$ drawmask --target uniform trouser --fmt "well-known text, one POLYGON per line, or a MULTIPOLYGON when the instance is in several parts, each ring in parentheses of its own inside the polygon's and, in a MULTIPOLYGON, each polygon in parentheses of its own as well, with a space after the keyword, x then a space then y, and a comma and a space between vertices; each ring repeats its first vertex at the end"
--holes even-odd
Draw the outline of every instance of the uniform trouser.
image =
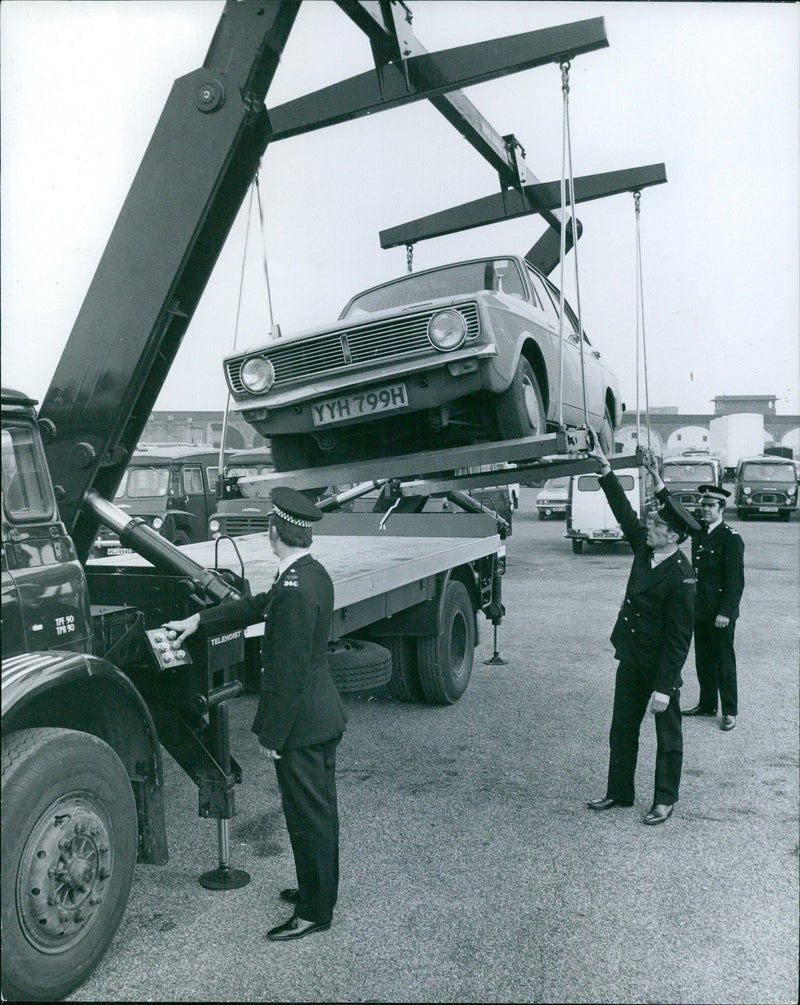
POLYGON ((736 716, 738 712, 738 700, 736 662, 734 647, 735 618, 725 628, 716 628, 713 621, 695 621, 694 630, 696 670, 700 689, 698 704, 705 710, 716 713, 719 695, 722 714, 736 716))
MULTIPOLYGON (((635 798, 635 775, 641 724, 653 691, 652 680, 652 668, 642 668, 636 663, 622 660, 617 670, 612 721, 609 737, 610 753, 607 791, 606 796, 623 803, 633 803, 635 798)), ((664 712, 654 714, 657 745, 653 804, 671 805, 678 800, 683 753, 679 689, 675 689, 664 712)))
POLYGON ((300 899, 294 914, 302 919, 323 924, 330 923, 337 898, 339 874, 339 825, 335 775, 335 755, 340 736, 325 743, 280 751, 281 757, 274 762, 283 802, 284 814, 294 856, 300 899))

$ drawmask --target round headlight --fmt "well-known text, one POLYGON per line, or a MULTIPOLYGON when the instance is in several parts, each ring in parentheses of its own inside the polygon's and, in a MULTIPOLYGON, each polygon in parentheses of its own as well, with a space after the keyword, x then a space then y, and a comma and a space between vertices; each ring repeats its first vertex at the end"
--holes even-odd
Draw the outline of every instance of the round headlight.
POLYGON ((428 337, 432 345, 439 351, 451 351, 461 346, 466 338, 467 330, 466 321, 460 313, 451 309, 437 312, 430 320, 428 326, 428 337))
POLYGON ((752 491, 750 487, 749 486, 745 486, 743 490, 744 494, 746 495, 750 495, 752 491))
POLYGON ((241 367, 240 378, 245 388, 252 393, 258 393, 269 390, 273 386, 275 379, 274 367, 270 361, 261 357, 254 357, 247 360, 241 367))
POLYGON ((162 518, 158 517, 154 517, 153 522, 152 520, 152 525, 154 529, 158 530, 162 527, 163 523, 162 518))
POLYGON ((212 533, 219 532, 220 528, 220 521, 217 519, 212 519, 209 523, 209 528, 212 533))

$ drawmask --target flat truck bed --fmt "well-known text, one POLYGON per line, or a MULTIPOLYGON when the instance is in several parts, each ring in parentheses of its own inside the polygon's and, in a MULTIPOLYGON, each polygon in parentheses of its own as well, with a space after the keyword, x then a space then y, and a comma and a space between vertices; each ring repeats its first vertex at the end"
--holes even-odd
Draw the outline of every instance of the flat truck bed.
MULTIPOLYGON (((493 519, 485 514, 447 513, 391 514, 361 513, 327 514, 315 530, 311 552, 327 569, 334 583, 334 638, 437 596, 437 578, 453 569, 504 550, 493 519)), ((240 572, 240 557, 252 594, 270 589, 278 564, 271 551, 266 533, 258 533, 229 540, 199 542, 180 549, 205 568, 221 567, 240 572)), ((129 569, 151 565, 134 553, 89 561, 88 570, 129 569)))

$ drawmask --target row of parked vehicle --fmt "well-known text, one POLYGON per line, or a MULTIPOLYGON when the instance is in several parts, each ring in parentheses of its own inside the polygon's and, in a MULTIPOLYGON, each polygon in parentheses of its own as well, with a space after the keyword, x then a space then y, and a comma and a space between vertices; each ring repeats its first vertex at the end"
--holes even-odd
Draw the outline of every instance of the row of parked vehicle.
MULTIPOLYGON (((607 505, 596 475, 583 474, 547 480, 537 496, 536 505, 539 519, 567 519, 567 534, 576 553, 581 553, 584 544, 621 541, 622 533, 607 505)), ((746 519, 773 516, 787 522, 797 507, 800 470, 796 462, 789 458, 765 454, 740 460, 733 489, 733 499, 737 516, 746 519)), ((722 469, 718 460, 708 454, 692 452, 663 459, 660 466, 663 482, 690 512, 699 514, 700 486, 706 484, 722 485, 722 469)), ((617 476, 636 510, 644 514, 654 491, 649 478, 636 468, 617 470, 617 476)))
MULTIPOLYGON (((143 442, 136 451, 114 498, 118 507, 141 518, 178 546, 225 535, 234 537, 266 530, 270 505, 269 494, 249 479, 275 471, 270 446, 225 452, 223 478, 219 478, 219 449, 209 446, 143 442)), ((620 540, 622 534, 609 511, 595 475, 587 474, 547 480, 535 499, 539 519, 567 519, 569 536, 577 554, 585 543, 620 540)), ((740 519, 774 516, 788 521, 798 502, 798 465, 791 458, 763 455, 739 461, 734 489, 735 510, 740 519)), ((723 484, 720 462, 709 455, 694 452, 664 459, 661 466, 663 481, 689 511, 699 513, 700 484, 723 484)), ((617 472, 636 509, 645 512, 653 488, 643 481, 637 468, 617 472)), ((102 528, 94 544, 93 557, 113 556, 126 552, 113 532, 102 528)), ((518 504, 517 487, 511 486, 507 512, 489 492, 487 502, 510 520, 512 511, 518 504)))

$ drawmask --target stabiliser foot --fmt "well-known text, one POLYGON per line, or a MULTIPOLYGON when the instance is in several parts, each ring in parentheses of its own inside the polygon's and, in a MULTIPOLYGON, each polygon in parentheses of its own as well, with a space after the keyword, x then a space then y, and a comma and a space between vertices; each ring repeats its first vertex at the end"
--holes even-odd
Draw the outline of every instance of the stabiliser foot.
POLYGON ((247 872, 227 867, 218 867, 217 869, 204 873, 199 877, 198 881, 205 889, 216 890, 238 889, 250 883, 251 877, 247 872))

